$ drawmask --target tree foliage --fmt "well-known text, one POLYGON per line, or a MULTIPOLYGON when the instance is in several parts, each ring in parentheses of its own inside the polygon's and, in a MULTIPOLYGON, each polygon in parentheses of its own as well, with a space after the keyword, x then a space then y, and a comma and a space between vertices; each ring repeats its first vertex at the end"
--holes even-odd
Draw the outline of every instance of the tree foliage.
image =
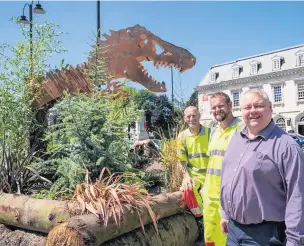
POLYGON ((154 131, 159 131, 160 128, 164 131, 168 131, 171 124, 172 126, 173 122, 173 107, 171 103, 169 101, 167 96, 165 95, 162 95, 155 97, 153 101, 148 101, 148 105, 146 110, 147 130, 151 132, 154 131))
POLYGON ((50 157, 48 160, 39 164, 40 172, 48 176, 55 182, 51 191, 58 191, 64 189, 74 189, 75 185, 83 180, 85 175, 84 168, 82 163, 84 162, 90 173, 93 178, 97 178, 100 171, 103 167, 108 167, 113 172, 123 172, 131 169, 131 163, 128 157, 128 146, 126 142, 123 138, 127 125, 131 122, 139 118, 139 114, 133 101, 129 101, 127 106, 124 104, 126 99, 118 99, 114 101, 110 101, 108 97, 100 97, 97 93, 89 96, 82 94, 72 96, 68 94, 63 101, 56 105, 57 123, 52 126, 47 133, 45 139, 48 143, 48 153, 50 157))
POLYGON ((198 109, 198 91, 194 91, 190 97, 186 104, 186 107, 191 106, 197 107, 198 109))
MULTIPOLYGON (((30 132, 36 128, 35 119, 36 112, 31 107, 37 92, 42 87, 44 73, 51 69, 48 63, 49 58, 55 53, 59 53, 65 50, 58 40, 62 32, 58 31, 59 27, 55 24, 47 22, 43 24, 34 23, 32 45, 29 41, 29 28, 21 24, 22 40, 13 44, 4 43, 0 45, 0 98, 1 102, 0 107, 0 137, 1 145, 0 178, 1 182, 6 184, 4 190, 22 192, 26 185, 27 181, 35 181, 25 173, 28 171, 27 166, 31 161, 35 153, 33 146, 30 146, 29 141, 30 132), (32 55, 30 55, 30 48, 32 48, 32 55)), ((17 23, 17 18, 11 20, 17 23)), ((0 190, 4 186, 0 184, 0 190)))
POLYGON ((144 89, 145 90, 140 90, 136 92, 133 91, 133 97, 138 106, 139 109, 143 110, 146 120, 147 132, 167 132, 174 123, 174 109, 172 104, 166 95, 157 95, 149 91, 144 89))

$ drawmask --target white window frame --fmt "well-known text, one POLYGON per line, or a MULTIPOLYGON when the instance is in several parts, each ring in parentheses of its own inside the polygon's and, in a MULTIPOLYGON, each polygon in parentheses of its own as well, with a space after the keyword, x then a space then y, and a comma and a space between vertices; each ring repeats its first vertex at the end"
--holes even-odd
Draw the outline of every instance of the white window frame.
POLYGON ((280 59, 276 59, 274 60, 273 61, 273 70, 275 71, 276 70, 280 70, 281 66, 280 62, 281 64, 281 60, 280 59))
POLYGON ((283 57, 279 56, 274 56, 272 59, 272 70, 274 71, 281 70, 282 61, 283 57))
POLYGON ((304 64, 304 50, 299 50, 299 51, 295 53, 296 59, 296 66, 303 66, 304 64))
POLYGON ((275 124, 279 127, 285 131, 286 131, 286 119, 282 117, 278 117, 275 121, 275 124), (284 122, 284 128, 283 128, 279 125, 278 124, 278 123, 282 123, 277 121, 281 121, 282 119, 284 122))
POLYGON ((271 84, 272 98, 273 106, 284 106, 284 90, 285 82, 281 82, 279 83, 271 84), (275 87, 281 87, 281 101, 275 102, 275 95, 274 91, 275 87))
POLYGON ((304 85, 304 80, 302 79, 295 79, 294 82, 295 83, 295 87, 296 87, 294 91, 295 91, 295 95, 294 93, 295 96, 297 105, 302 104, 304 104, 304 99, 299 99, 299 85, 302 84, 304 85))
POLYGON ((273 89, 273 95, 274 103, 278 103, 282 102, 282 86, 280 85, 276 86, 274 86, 273 89), (278 89, 279 94, 277 96, 276 93, 276 89, 278 89), (279 100, 276 100, 277 99, 279 100))
POLYGON ((235 64, 231 67, 232 69, 232 78, 238 78, 240 77, 241 67, 240 65, 236 64, 235 64))
POLYGON ((236 110, 240 109, 240 108, 241 92, 238 90, 234 90, 236 91, 231 91, 232 106, 234 110, 235 108, 236 110), (235 94, 238 93, 238 103, 239 104, 235 105, 234 93, 235 94))
POLYGON ((260 62, 258 61, 253 61, 249 63, 250 65, 250 75, 254 75, 258 74, 259 66, 260 62))
POLYGON ((304 81, 303 81, 301 82, 300 82, 296 84, 297 88, 297 100, 300 101, 304 101, 304 87, 304 81), (302 87, 303 87, 302 89, 301 87, 301 90, 302 98, 300 98, 299 93, 300 93, 299 88, 300 84, 301 86, 302 87))
POLYGON ((216 72, 210 72, 210 82, 216 82, 218 73, 216 72))
POLYGON ((231 77, 236 78, 238 78, 240 73, 239 72, 239 68, 233 68, 233 76, 231 77))

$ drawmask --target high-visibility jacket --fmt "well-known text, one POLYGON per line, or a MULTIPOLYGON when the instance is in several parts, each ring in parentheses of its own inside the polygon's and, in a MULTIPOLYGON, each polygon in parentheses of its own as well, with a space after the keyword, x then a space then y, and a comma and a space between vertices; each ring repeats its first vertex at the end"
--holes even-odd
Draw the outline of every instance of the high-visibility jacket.
POLYGON ((188 171, 190 175, 194 181, 194 186, 192 191, 188 191, 195 197, 191 200, 196 201, 189 204, 188 198, 184 200, 195 217, 201 218, 203 214, 203 203, 201 193, 201 189, 203 188, 205 179, 208 161, 209 158, 207 154, 210 131, 210 129, 202 126, 200 126, 200 130, 198 135, 193 135, 188 128, 184 131, 179 134, 177 144, 179 161, 187 163, 188 171))
POLYGON ((225 152, 229 144, 230 140, 237 130, 241 130, 244 126, 242 122, 236 117, 230 125, 224 131, 219 126, 212 131, 211 133, 208 152, 209 156, 209 160, 203 192, 203 202, 204 206, 203 210, 204 218, 204 223, 205 227, 204 231, 205 245, 208 246, 226 246, 226 235, 221 231, 220 224, 221 215, 220 196, 220 179, 222 164, 224 157, 225 152))
POLYGON ((188 128, 179 134, 177 143, 178 153, 178 159, 182 162, 186 162, 188 167, 188 171, 191 177, 198 177, 202 183, 204 182, 209 158, 207 154, 208 150, 208 145, 210 133, 210 129, 201 125, 199 134, 197 135, 192 134, 188 128))
POLYGON ((213 198, 220 198, 220 179, 222 164, 226 150, 232 137, 238 129, 240 132, 244 125, 242 121, 236 117, 231 124, 227 128, 223 130, 218 126, 211 132, 209 145, 208 150, 209 159, 205 182, 203 192, 207 196, 213 198))

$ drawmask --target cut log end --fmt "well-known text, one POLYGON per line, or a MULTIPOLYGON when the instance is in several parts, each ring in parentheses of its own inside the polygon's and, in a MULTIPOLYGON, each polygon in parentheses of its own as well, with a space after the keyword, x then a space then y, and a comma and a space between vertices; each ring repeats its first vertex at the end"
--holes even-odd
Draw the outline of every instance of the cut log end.
POLYGON ((55 227, 49 232, 46 242, 46 246, 71 246, 69 245, 78 246, 84 246, 85 244, 82 235, 81 235, 73 228, 71 228, 67 227, 67 223, 63 223, 55 227))

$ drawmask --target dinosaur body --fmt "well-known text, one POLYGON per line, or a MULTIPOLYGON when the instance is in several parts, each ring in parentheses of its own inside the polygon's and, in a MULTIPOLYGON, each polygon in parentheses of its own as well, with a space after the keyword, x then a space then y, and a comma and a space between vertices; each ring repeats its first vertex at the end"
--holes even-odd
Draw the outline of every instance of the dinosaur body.
POLYGON ((164 81, 159 82, 154 79, 143 66, 140 62, 147 61, 152 62, 157 68, 160 66, 169 67, 173 66, 181 72, 183 72, 193 67, 196 61, 195 57, 188 51, 163 40, 139 25, 116 31, 110 31, 111 35, 104 34, 105 40, 99 40, 96 55, 91 57, 88 62, 68 69, 57 70, 46 75, 46 80, 36 100, 36 107, 40 107, 62 96, 64 91, 87 93, 91 92, 94 85, 94 81, 89 79, 85 74, 88 67, 101 57, 105 58, 105 70, 106 74, 110 75, 106 80, 106 85, 103 89, 103 94, 114 89, 114 91, 120 87, 119 82, 112 80, 123 78, 139 83, 149 90, 155 92, 166 92, 166 86, 164 81), (156 45, 163 50, 161 54, 157 54, 156 45))

